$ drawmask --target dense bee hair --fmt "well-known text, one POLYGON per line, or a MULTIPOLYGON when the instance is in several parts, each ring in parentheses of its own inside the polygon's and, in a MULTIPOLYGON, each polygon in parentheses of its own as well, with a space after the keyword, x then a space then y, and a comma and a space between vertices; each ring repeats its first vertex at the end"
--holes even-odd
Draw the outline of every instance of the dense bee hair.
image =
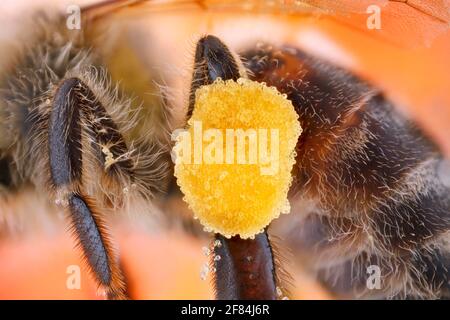
MULTIPOLYGON (((17 53, 15 62, 8 72, 3 74, 1 81, 0 102, 0 122, 2 134, 0 139, 2 166, 9 171, 2 180, 15 187, 31 184, 38 189, 47 191, 49 200, 63 207, 69 214, 73 231, 94 276, 110 298, 125 298, 123 280, 105 222, 105 213, 114 210, 124 210, 141 205, 148 212, 148 201, 165 189, 168 172, 168 148, 160 138, 169 132, 167 124, 158 124, 159 128, 167 128, 156 134, 151 130, 137 138, 131 135, 138 124, 139 112, 145 106, 131 107, 136 101, 124 96, 117 84, 113 83, 95 52, 86 41, 83 32, 66 29, 64 18, 40 13, 33 16, 33 36, 17 53)), ((144 119, 151 124, 153 119, 144 119)))
POLYGON ((395 107, 381 92, 349 72, 292 47, 277 47, 260 43, 256 48, 243 53, 250 78, 276 87, 291 100, 298 114, 303 131, 297 146, 297 165, 294 171, 295 183, 291 191, 291 197, 299 222, 287 231, 291 244, 304 259, 323 281, 340 293, 362 296, 425 298, 449 297, 450 237, 450 190, 438 172, 438 168, 443 159, 441 151, 411 120, 399 113, 395 107), (369 269, 372 265, 380 268, 381 288, 370 291, 366 285, 369 269))

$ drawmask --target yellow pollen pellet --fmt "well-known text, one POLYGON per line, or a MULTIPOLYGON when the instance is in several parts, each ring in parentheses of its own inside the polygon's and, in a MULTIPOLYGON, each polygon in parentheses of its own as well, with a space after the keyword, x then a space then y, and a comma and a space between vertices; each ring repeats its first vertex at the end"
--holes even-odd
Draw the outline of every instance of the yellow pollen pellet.
POLYGON ((195 108, 186 130, 177 135, 174 151, 175 157, 175 176, 186 201, 204 227, 227 237, 238 235, 242 238, 252 238, 282 213, 288 213, 290 209, 287 194, 292 180, 291 171, 295 161, 295 147, 301 131, 297 115, 291 102, 274 88, 261 83, 245 79, 223 81, 218 79, 213 84, 201 87, 196 91, 195 108))

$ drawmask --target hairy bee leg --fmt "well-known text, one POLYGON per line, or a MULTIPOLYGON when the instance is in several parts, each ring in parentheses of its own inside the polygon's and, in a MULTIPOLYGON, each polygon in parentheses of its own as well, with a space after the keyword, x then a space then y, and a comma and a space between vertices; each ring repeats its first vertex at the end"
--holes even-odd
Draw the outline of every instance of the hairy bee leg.
POLYGON ((239 65, 228 48, 216 36, 208 35, 198 41, 195 52, 193 78, 192 78, 189 102, 187 113, 187 118, 191 118, 195 103, 195 92, 199 87, 213 83, 217 78, 221 78, 224 80, 236 80, 241 76, 239 70, 239 65))
MULTIPOLYGON (((150 145, 142 140, 128 146, 123 134, 127 129, 120 126, 121 123, 115 122, 103 104, 109 101, 100 101, 94 92, 87 84, 79 79, 79 88, 78 101, 84 120, 84 138, 90 142, 91 153, 94 157, 95 165, 100 165, 99 186, 104 190, 108 190, 107 194, 103 192, 101 197, 108 206, 117 206, 121 207, 124 203, 124 196, 131 188, 136 190, 139 197, 150 200, 155 193, 159 193, 164 190, 167 177, 169 156, 168 149, 159 142, 150 145)), ((128 118, 127 123, 135 123, 134 115, 130 115, 132 119, 128 118)))
MULTIPOLYGON (((217 298, 222 299, 276 299, 276 283, 274 262, 270 243, 266 230, 254 239, 243 240, 238 237, 228 239, 219 235, 217 239, 223 244, 222 249, 218 248, 217 253, 221 258, 220 263, 216 263, 216 278, 215 282, 217 298), (248 257, 255 260, 248 261, 248 257)), ((192 82, 187 117, 191 117, 195 103, 195 92, 199 87, 213 83, 218 78, 225 80, 236 80, 241 77, 240 68, 241 62, 237 61, 231 52, 223 42, 215 36, 207 35, 199 40, 196 47, 192 82)))
POLYGON ((80 79, 74 78, 64 80, 56 91, 50 117, 48 137, 50 174, 52 184, 58 197, 62 196, 68 207, 72 222, 72 227, 89 266, 99 284, 106 288, 108 298, 125 298, 123 281, 121 272, 117 264, 104 222, 95 207, 94 201, 81 193, 82 185, 82 146, 81 137, 82 133, 81 121, 82 115, 79 106, 80 79))
POLYGON ((268 234, 265 232, 257 235, 254 240, 243 240, 237 236, 228 239, 220 235, 216 235, 215 240, 221 244, 214 246, 214 266, 216 270, 215 278, 216 294, 218 299, 229 300, 272 300, 276 299, 276 282, 272 250, 269 241, 268 234))
POLYGON ((95 206, 92 199, 76 194, 71 194, 68 199, 68 204, 72 220, 72 229, 78 236, 78 240, 89 266, 91 267, 97 280, 103 287, 107 288, 107 299, 125 299, 126 297, 122 274, 116 262, 111 262, 114 257, 106 225, 99 212, 95 210, 95 206))
POLYGON ((121 133, 120 133, 117 125, 108 113, 105 108, 86 84, 78 79, 79 93, 78 98, 79 105, 85 118, 88 119, 87 123, 90 134, 96 142, 97 153, 102 155, 101 160, 105 172, 112 173, 119 173, 120 170, 125 176, 132 177, 132 162, 128 156, 121 160, 119 157, 122 155, 128 154, 129 150, 121 133))

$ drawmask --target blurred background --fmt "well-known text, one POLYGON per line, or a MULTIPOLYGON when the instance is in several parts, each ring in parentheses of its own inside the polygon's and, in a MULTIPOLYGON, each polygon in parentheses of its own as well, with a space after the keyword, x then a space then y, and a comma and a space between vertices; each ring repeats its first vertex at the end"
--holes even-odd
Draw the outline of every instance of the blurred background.
MULTIPOLYGON (((350 70, 380 89, 398 106, 401 112, 416 120, 428 135, 439 144, 446 155, 450 155, 450 29, 450 6, 447 0, 409 1, 410 5, 395 1, 183 1, 150 1, 141 5, 110 13, 98 19, 98 25, 81 26, 89 33, 95 34, 95 46, 115 80, 149 106, 163 103, 169 105, 174 117, 173 128, 180 127, 184 118, 195 45, 198 38, 206 34, 214 34, 239 53, 257 41, 294 45, 350 70), (368 29, 369 5, 377 5, 381 10, 381 29, 368 29)), ((89 276, 71 237, 63 214, 47 202, 44 195, 30 188, 0 197, 0 299, 103 299, 89 276), (69 266, 81 266, 81 289, 68 289, 69 266)), ((191 219, 191 214, 180 198, 157 200, 152 210, 124 215, 118 213, 111 216, 112 232, 119 251, 131 298, 140 299, 213 299, 210 275, 203 281, 199 275, 208 258, 201 249, 210 245, 208 236, 191 219)), ((0 4, 0 71, 6 70, 14 58, 13 52, 23 37, 32 37, 33 30, 28 22, 31 14, 40 9, 65 13, 69 4, 87 5, 98 1, 39 0, 31 2, 26 0, 2 0, 0 4)), ((304 269, 301 259, 290 266, 293 282, 292 299, 321 299, 340 298, 329 292, 304 269)), ((284 223, 295 221, 295 216, 288 215, 273 224, 274 233, 282 233, 284 223)))

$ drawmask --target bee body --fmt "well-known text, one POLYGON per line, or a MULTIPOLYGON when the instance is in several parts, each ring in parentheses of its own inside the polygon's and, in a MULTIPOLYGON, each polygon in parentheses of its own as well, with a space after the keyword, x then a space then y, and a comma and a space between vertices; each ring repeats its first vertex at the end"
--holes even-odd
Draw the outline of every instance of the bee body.
POLYGON ((365 281, 368 266, 375 265, 381 269, 383 296, 407 296, 414 297, 445 296, 449 289, 449 276, 448 271, 450 254, 448 245, 450 225, 450 189, 440 179, 438 167, 444 160, 439 148, 427 138, 414 123, 399 113, 391 103, 381 93, 348 72, 290 47, 275 48, 268 46, 262 46, 257 49, 244 52, 244 57, 252 78, 276 87, 291 99, 298 113, 303 132, 297 146, 297 167, 294 171, 295 181, 292 191, 292 201, 302 200, 313 204, 310 212, 298 212, 305 216, 299 229, 291 230, 292 236, 306 250, 312 251, 314 268, 342 286, 355 290, 358 295, 368 293, 365 281))
MULTIPOLYGON (((274 86, 291 100, 298 114, 303 131, 297 145, 297 163, 293 171, 294 181, 290 194, 294 213, 279 220, 287 219, 282 235, 293 248, 302 265, 306 264, 328 287, 344 296, 430 298, 450 298, 450 185, 440 177, 439 169, 445 161, 439 148, 410 120, 405 117, 380 91, 347 71, 289 46, 261 45, 242 53, 243 62, 216 37, 206 36, 199 41, 194 60, 194 70, 186 117, 192 116, 196 89, 211 84, 217 77, 234 80, 245 77, 274 86), (369 286, 370 272, 378 268, 382 286, 369 286)), ((92 40, 89 35, 67 28, 62 16, 37 16, 27 41, 23 42, 13 65, 0 76, 0 187, 5 184, 7 193, 29 184, 61 207, 70 217, 72 228, 94 277, 110 298, 126 298, 125 281, 107 231, 104 212, 123 209, 143 203, 146 212, 153 197, 166 187, 171 175, 169 127, 166 110, 155 110, 145 98, 143 108, 136 108, 129 96, 112 83, 107 64, 92 40)), ((283 269, 272 239, 273 224, 254 240, 228 239, 216 234, 214 268, 217 298, 280 298, 285 294, 283 269)), ((111 5, 111 12, 145 1, 107 1, 85 7, 82 13, 97 19, 111 5)), ((148 83, 140 83, 144 68, 137 68, 129 79, 119 76, 120 80, 133 80, 127 89, 142 89, 148 98, 148 83)), ((127 49, 120 54, 114 51, 115 62, 126 56, 124 68, 127 74, 132 60, 127 49)), ((181 203, 181 194, 172 179, 173 196, 181 203)), ((170 64, 170 54, 162 59, 165 66, 170 64)), ((195 236, 206 233, 194 229, 195 236)), ((91 25, 85 31, 92 33, 91 25)))

